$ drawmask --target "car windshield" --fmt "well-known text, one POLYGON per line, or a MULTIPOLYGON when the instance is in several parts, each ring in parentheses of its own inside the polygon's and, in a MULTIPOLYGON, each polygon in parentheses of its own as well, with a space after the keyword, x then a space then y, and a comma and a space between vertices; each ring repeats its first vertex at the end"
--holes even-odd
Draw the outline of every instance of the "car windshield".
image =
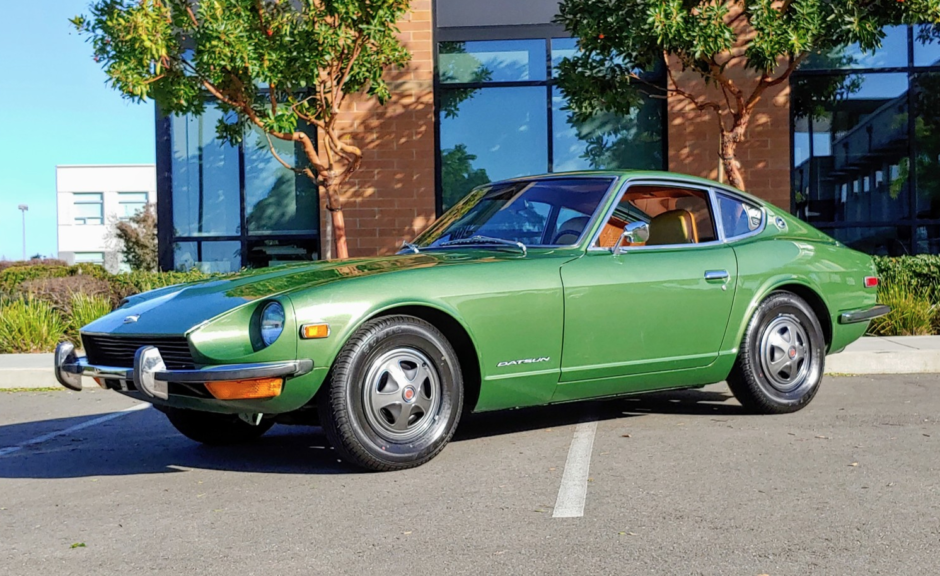
POLYGON ((577 244, 613 180, 609 178, 588 178, 580 177, 506 182, 477 188, 447 212, 429 229, 415 240, 414 245, 419 249, 476 244, 501 248, 518 243, 528 246, 560 246, 577 244))

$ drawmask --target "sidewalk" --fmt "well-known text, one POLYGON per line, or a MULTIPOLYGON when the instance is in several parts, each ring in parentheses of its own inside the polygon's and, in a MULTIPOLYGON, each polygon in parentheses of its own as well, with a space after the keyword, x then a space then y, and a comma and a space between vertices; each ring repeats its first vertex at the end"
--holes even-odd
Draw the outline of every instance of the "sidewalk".
POLYGON ((903 374, 926 373, 940 373, 940 336, 900 336, 898 337, 863 337, 848 347, 842 353, 827 356, 825 369, 827 374, 903 374))
MULTIPOLYGON (((865 337, 854 343, 841 353, 828 356, 826 360, 826 374, 887 374, 940 373, 940 336, 907 336, 903 337, 865 337)), ((0 389, 59 387, 52 370, 53 354, 0 354, 0 389)), ((96 387, 95 382, 87 378, 83 382, 84 387, 96 387)))

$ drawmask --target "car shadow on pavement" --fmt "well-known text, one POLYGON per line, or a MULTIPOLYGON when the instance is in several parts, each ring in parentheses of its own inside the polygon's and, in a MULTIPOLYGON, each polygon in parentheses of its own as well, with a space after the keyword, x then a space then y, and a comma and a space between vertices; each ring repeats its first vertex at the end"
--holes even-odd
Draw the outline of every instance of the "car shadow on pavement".
POLYGON ((468 440, 517 432, 575 424, 590 420, 599 421, 637 417, 649 413, 711 416, 720 415, 745 415, 746 411, 737 403, 727 389, 689 389, 651 393, 592 401, 586 401, 530 408, 473 414, 463 421, 455 434, 454 441, 468 440))
MULTIPOLYGON (((157 410, 147 409, 122 416, 98 425, 35 442, 36 438, 70 428, 92 420, 96 415, 45 420, 0 426, 0 478, 19 479, 49 479, 175 473, 198 469, 277 474, 351 474, 357 470, 339 461, 319 426, 276 426, 263 437, 251 443, 226 447, 202 446, 180 435, 157 410), (5 454, 5 448, 15 449, 5 454)), ((458 428, 454 441, 458 442, 537 429, 564 426, 588 420, 608 420, 639 417, 648 413, 658 413, 706 416, 744 414, 743 410, 725 390, 684 390, 605 400, 475 414, 465 419, 458 428)))
MULTIPOLYGON (((23 447, 0 457, 0 478, 42 478, 46 479, 172 473, 183 472, 190 468, 245 472, 258 472, 278 474, 344 474, 356 472, 353 468, 340 462, 319 427, 276 426, 260 439, 246 444, 217 447, 203 446, 184 437, 174 430, 162 414, 152 408, 129 414, 108 422, 23 447)), ((0 455, 6 447, 14 447, 51 431, 63 430, 90 420, 93 415, 0 426, 0 455)))

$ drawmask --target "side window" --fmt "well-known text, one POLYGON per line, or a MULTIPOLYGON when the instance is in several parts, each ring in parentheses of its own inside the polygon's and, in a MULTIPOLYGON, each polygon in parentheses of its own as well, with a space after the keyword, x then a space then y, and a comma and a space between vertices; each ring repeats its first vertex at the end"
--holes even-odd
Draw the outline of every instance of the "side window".
POLYGON ((762 219, 762 213, 759 208, 751 204, 723 194, 717 194, 718 202, 718 209, 721 215, 722 225, 725 238, 732 238, 750 233, 760 227, 762 219))
POLYGON ((716 240, 717 236, 708 193, 702 190, 671 185, 644 184, 631 186, 625 191, 613 213, 600 233, 597 246, 610 248, 618 241, 625 225, 638 221, 649 223, 650 235, 646 245, 677 245, 710 242, 716 240))

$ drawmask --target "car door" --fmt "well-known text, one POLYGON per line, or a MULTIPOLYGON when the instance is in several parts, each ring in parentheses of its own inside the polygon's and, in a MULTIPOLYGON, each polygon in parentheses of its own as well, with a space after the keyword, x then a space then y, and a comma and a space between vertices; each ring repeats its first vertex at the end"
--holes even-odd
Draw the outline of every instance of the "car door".
MULTIPOLYGON (((662 182, 645 182, 629 186, 615 208, 627 207, 620 215, 629 219, 631 214, 645 216, 634 201, 627 201, 632 188, 639 197, 637 185, 651 189, 649 201, 641 204, 652 212, 663 210, 650 221, 650 241, 662 228, 655 228, 665 213, 688 212, 698 223, 695 242, 670 244, 668 238, 653 245, 626 246, 620 254, 598 242, 581 258, 564 264, 561 269, 565 301, 565 319, 561 382, 622 377, 655 372, 703 367, 713 363, 718 355, 733 301, 737 267, 733 249, 722 242, 713 216, 714 195, 706 188, 662 182)), ((599 238, 610 235, 610 227, 622 227, 615 209, 597 234, 599 238)))

